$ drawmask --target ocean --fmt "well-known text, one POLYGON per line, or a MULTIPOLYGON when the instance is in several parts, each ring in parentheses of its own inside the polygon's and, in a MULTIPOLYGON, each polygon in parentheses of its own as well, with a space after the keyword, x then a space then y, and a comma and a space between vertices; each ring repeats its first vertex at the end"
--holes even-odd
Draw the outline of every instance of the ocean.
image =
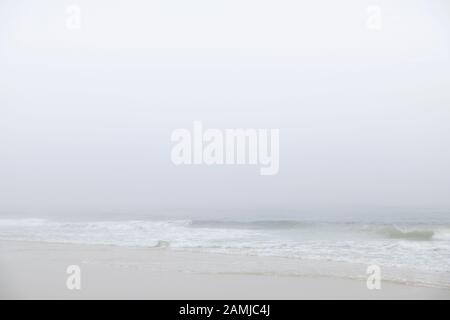
MULTIPOLYGON (((197 251, 233 255, 248 255, 285 258, 299 261, 298 275, 303 275, 301 266, 311 261, 319 261, 336 264, 345 263, 364 266, 377 265, 386 270, 385 276, 388 280, 429 286, 450 288, 450 222, 447 214, 425 219, 418 218, 404 219, 381 218, 375 219, 303 219, 299 220, 205 219, 145 219, 127 220, 123 219, 62 221, 55 219, 22 218, 22 219, 0 218, 0 240, 9 240, 137 247, 144 247, 149 249, 197 251)), ((317 270, 317 275, 336 275, 337 271, 332 268, 317 270)), ((339 276, 352 277, 352 274, 339 272, 339 276)), ((308 271, 308 275, 312 275, 316 272, 314 268, 308 271)), ((281 274, 283 270, 272 270, 272 272, 281 274)), ((253 272, 243 266, 242 271, 253 272)))

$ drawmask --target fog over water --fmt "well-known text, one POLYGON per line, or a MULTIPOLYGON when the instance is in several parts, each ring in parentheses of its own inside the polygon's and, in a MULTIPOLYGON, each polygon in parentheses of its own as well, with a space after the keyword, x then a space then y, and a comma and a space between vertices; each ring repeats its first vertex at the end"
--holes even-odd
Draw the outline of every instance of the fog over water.
POLYGON ((81 217, 161 217, 165 216, 214 218, 233 216, 266 218, 304 217, 326 212, 344 220, 381 215, 391 218, 414 217, 447 218, 450 213, 450 5, 444 0, 381 1, 325 0, 303 3, 287 0, 275 1, 188 1, 86 1, 50 1, 0 0, 0 216, 76 218, 81 217), (175 166, 171 160, 171 133, 178 128, 191 129, 197 119, 207 128, 256 128, 280 130, 280 167, 277 176, 260 176, 258 166, 175 166), (66 7, 75 3, 82 10, 80 30, 66 28, 66 7), (382 22, 380 31, 367 28, 367 6, 375 4, 381 8, 382 22))

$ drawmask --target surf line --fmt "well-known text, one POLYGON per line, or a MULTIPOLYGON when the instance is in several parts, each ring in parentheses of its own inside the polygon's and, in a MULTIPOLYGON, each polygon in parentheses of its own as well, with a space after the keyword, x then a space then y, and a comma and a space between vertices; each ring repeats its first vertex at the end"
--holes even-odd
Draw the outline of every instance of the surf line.
POLYGON ((171 141, 175 143, 171 152, 171 160, 176 165, 199 165, 203 164, 208 165, 260 165, 260 175, 276 175, 279 171, 279 129, 214 129, 212 128, 204 130, 202 121, 194 121, 192 131, 184 128, 177 129, 172 132, 171 141))

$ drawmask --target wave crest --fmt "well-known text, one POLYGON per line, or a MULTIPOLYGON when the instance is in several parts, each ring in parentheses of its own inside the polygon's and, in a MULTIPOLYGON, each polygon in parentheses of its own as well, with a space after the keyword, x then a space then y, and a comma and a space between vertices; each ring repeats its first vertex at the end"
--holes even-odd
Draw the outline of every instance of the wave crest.
POLYGON ((385 233, 389 238, 394 239, 412 240, 417 241, 432 241, 435 235, 435 232, 431 230, 411 230, 401 229, 396 227, 386 228, 385 233))

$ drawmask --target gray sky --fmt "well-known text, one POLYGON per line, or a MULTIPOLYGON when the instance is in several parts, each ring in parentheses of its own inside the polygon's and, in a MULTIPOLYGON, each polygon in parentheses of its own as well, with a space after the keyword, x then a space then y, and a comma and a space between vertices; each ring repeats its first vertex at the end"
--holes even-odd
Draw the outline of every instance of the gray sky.
POLYGON ((158 208, 289 208, 353 206, 403 206, 450 207, 450 5, 445 0, 381 1, 316 1, 302 4, 298 1, 201 0, 185 1, 91 1, 43 1, 0 0, 0 213, 13 214, 124 212, 153 212, 158 208), (260 176, 255 166, 174 166, 170 160, 170 133, 177 128, 191 128, 194 120, 200 120, 209 128, 280 128, 280 174, 271 177, 260 176), (66 7, 76 3, 81 9, 81 30, 66 29, 66 7), (367 28, 368 6, 379 5, 382 19, 380 31, 367 28))

